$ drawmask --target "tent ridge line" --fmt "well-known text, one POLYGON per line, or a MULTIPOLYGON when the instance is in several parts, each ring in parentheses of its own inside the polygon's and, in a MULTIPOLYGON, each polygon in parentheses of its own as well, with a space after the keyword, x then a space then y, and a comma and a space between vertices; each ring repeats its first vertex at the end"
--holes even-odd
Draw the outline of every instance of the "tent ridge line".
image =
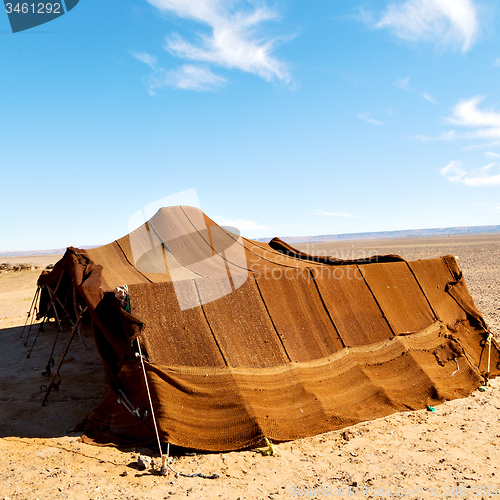
POLYGON ((258 281, 255 276, 253 276, 254 282, 259 293, 259 295, 265 308, 272 325, 277 336, 289 361, 289 362, 293 362, 287 350, 274 322, 261 291, 261 290, 258 284, 258 281))
POLYGON ((203 315, 213 337, 218 349, 226 366, 229 366, 228 362, 219 343, 211 326, 205 311, 203 304, 197 284, 196 279, 193 279, 194 284, 197 292, 199 301, 200 303, 200 307, 203 313, 203 315))
POLYGON ((394 336, 398 336, 397 335, 393 327, 390 323, 385 313, 373 291, 370 286, 362 270, 359 266, 360 265, 356 265, 356 267, 360 273, 363 279, 363 280, 371 294, 384 319, 389 327, 393 335, 394 336))
MULTIPOLYGON (((180 207, 186 218, 194 229, 205 242, 211 249, 213 255, 217 255, 221 257, 224 261, 224 262, 236 267, 249 271, 249 269, 241 266, 227 259, 224 252, 219 253, 215 251, 209 226, 207 224, 207 231, 210 241, 208 243, 203 235, 193 223, 189 217, 185 212, 183 206, 180 207)), ((234 239, 229 231, 225 231, 228 236, 237 244, 246 248, 238 242, 240 241, 234 239)))
POLYGON ((405 262, 407 266, 414 278, 419 287, 427 302, 433 314, 435 320, 439 319, 431 303, 419 281, 411 266, 409 262, 405 260, 404 262, 405 262))
POLYGON ((307 267, 308 272, 314 283, 315 287, 324 309, 326 312, 336 332, 338 337, 340 340, 344 349, 345 348, 347 347, 345 342, 343 338, 342 338, 334 321, 330 314, 330 312, 327 307, 323 297, 317 283, 316 278, 310 267, 307 267))
POLYGON ((123 254, 125 258, 130 265, 135 269, 147 280, 151 283, 154 282, 146 276, 140 271, 137 269, 135 265, 131 262, 130 261, 125 252, 120 244, 118 240, 115 240, 119 248, 123 254))
MULTIPOLYGON (((188 267, 181 262, 179 260, 175 254, 168 246, 161 236, 159 232, 156 228, 152 222, 153 218, 145 223, 147 228, 151 227, 158 238, 161 242, 162 251, 164 259, 166 260, 165 249, 166 249, 179 265, 183 268, 202 278, 206 277, 188 267)), ((167 271, 171 276, 170 270, 167 266, 167 271)), ((151 240, 151 248, 153 248, 153 244, 151 240)), ((148 228, 148 232, 150 231, 148 228)))

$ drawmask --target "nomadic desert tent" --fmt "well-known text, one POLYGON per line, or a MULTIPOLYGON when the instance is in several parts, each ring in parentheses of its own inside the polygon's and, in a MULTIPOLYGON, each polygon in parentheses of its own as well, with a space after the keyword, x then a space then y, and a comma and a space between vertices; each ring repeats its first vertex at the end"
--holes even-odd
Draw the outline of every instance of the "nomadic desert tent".
POLYGON ((500 371, 500 352, 470 295, 454 256, 410 262, 393 255, 348 261, 307 255, 276 238, 267 244, 242 238, 236 232, 220 227, 197 208, 182 206, 160 209, 153 218, 128 235, 105 246, 84 250, 69 247, 61 260, 38 280, 41 290, 40 315, 68 316, 75 328, 88 313, 110 390, 87 420, 84 440, 99 443, 146 443, 155 440, 155 424, 162 441, 189 448, 218 451, 239 449, 259 444, 265 437, 280 442, 333 430, 400 411, 418 409, 468 395, 500 371))

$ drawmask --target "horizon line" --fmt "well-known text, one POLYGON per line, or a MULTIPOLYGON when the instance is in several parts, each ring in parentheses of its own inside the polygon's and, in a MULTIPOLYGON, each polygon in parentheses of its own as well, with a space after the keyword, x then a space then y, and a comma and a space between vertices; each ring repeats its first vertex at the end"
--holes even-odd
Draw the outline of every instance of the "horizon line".
MULTIPOLYGON (((344 241, 364 239, 388 239, 397 237, 406 238, 432 236, 461 235, 468 234, 491 234, 500 233, 500 225, 481 225, 477 226, 453 226, 442 228, 405 229, 399 230, 377 231, 370 231, 354 233, 348 233, 330 234, 310 236, 277 236, 284 241, 302 243, 313 242, 317 243, 323 241, 334 240, 340 240, 344 241), (377 238, 376 235, 385 235, 377 238)), ((51 255, 63 254, 68 247, 53 249, 0 251, 0 258, 9 257, 51 255)), ((77 248, 86 249, 96 248, 105 245, 84 245, 77 248)), ((255 238, 255 241, 264 242, 270 241, 273 237, 266 237, 262 238, 255 238)))

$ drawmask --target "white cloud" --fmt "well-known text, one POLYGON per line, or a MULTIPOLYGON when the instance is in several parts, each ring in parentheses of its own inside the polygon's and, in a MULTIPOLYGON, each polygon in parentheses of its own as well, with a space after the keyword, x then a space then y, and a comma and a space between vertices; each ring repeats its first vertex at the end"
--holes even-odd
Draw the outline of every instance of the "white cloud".
POLYGON ((461 167, 463 163, 460 161, 452 161, 440 170, 440 173, 451 182, 461 182, 466 173, 461 167))
POLYGON ((309 213, 309 215, 320 215, 337 217, 348 218, 361 218, 361 216, 349 214, 347 213, 331 212, 320 210, 318 212, 314 213, 309 213))
MULTIPOLYGON (((470 129, 462 134, 450 130, 451 138, 468 139, 472 138, 477 139, 500 138, 500 113, 493 109, 480 108, 483 96, 476 96, 472 98, 460 100, 454 107, 451 116, 447 118, 448 122, 461 127, 470 129)), ((451 182, 475 187, 500 186, 500 170, 497 163, 491 163, 468 172, 461 161, 453 161, 440 170, 441 174, 451 182)), ((500 141, 494 141, 481 144, 472 144, 463 149, 469 151, 491 148, 499 145, 500 141)), ((500 154, 490 150, 481 152, 483 156, 496 159, 500 158, 500 154)))
POLYGON ((213 220, 222 226, 228 227, 232 227, 237 228, 240 232, 247 231, 255 231, 267 229, 269 228, 260 224, 254 221, 245 219, 231 219, 219 216, 213 218, 213 220))
POLYGON ((422 92, 422 97, 433 104, 437 105, 437 101, 431 96, 428 94, 424 92, 423 94, 422 92))
POLYGON ((495 186, 500 185, 500 173, 490 173, 498 164, 492 163, 488 164, 469 173, 463 168, 463 163, 460 161, 453 161, 440 170, 441 175, 442 175, 452 183, 461 183, 465 185, 474 187, 495 186))
POLYGON ((380 121, 374 118, 368 113, 364 112, 365 113, 359 113, 357 116, 358 118, 367 122, 371 124, 379 126, 384 124, 380 121))
POLYGON ((155 95, 156 90, 169 86, 174 88, 186 90, 203 91, 215 90, 226 82, 225 79, 212 73, 209 69, 192 65, 184 65, 176 70, 168 71, 162 68, 157 69, 149 78, 148 86, 148 90, 151 95, 155 95))
POLYGON ((265 6, 250 8, 243 7, 248 4, 239 0, 228 1, 220 0, 146 0, 152 5, 164 12, 168 12, 182 18, 194 21, 209 28, 210 33, 196 33, 197 42, 193 43, 175 32, 165 38, 165 49, 175 56, 187 60, 200 62, 230 69, 238 69, 245 72, 253 73, 268 81, 276 80, 291 84, 291 77, 285 64, 272 55, 277 45, 284 37, 261 38, 257 32, 262 23, 276 18, 277 14, 265 6))
MULTIPOLYGON (((465 129, 463 133, 454 129, 443 132, 437 136, 433 137, 418 135, 413 138, 422 141, 452 140, 461 139, 500 139, 500 112, 492 108, 481 108, 480 105, 484 98, 483 96, 476 96, 469 99, 462 99, 453 107, 451 115, 445 119, 446 122, 465 129)), ((468 151, 489 148, 495 146, 500 145, 500 141, 496 141, 480 144, 473 144, 463 148, 468 151)))
POLYGON ((135 58, 151 67, 153 69, 155 69, 157 65, 157 57, 149 54, 146 52, 132 52, 132 54, 135 58))
POLYGON ((480 109, 479 106, 485 97, 481 96, 476 96, 469 99, 460 100, 453 110, 453 116, 448 118, 448 122, 461 126, 468 127, 477 129, 472 133, 468 133, 469 137, 500 137, 500 113, 492 109, 480 109))
POLYGON ((156 95, 156 90, 166 87, 171 87, 179 89, 188 90, 201 91, 214 90, 225 83, 225 79, 214 74, 208 68, 192 65, 184 65, 175 70, 168 71, 158 65, 157 57, 144 52, 132 53, 134 57, 152 68, 153 72, 147 80, 148 92, 152 95, 156 95))
POLYGON ((492 186, 500 186, 500 174, 489 176, 474 177, 465 179, 464 184, 475 187, 492 186))
POLYGON ((395 86, 402 89, 407 90, 414 90, 409 86, 409 82, 410 76, 407 77, 398 79, 395 83, 395 86))
POLYGON ((496 146, 500 146, 500 141, 495 141, 493 142, 476 144, 472 144, 463 148, 464 151, 472 151, 482 149, 490 148, 496 146))
POLYGON ((433 136, 415 135, 411 137, 414 139, 422 142, 435 141, 451 141, 457 139, 458 135, 455 130, 449 130, 451 131, 447 131, 443 132, 437 136, 433 136))
MULTIPOLYGON (((416 90, 409 85, 410 76, 405 77, 407 78, 400 78, 393 84, 397 87, 404 90, 410 91, 414 91, 416 90)), ((427 100, 433 104, 437 104, 437 103, 434 98, 427 93, 426 92, 422 92, 421 94, 423 98, 427 100)))
POLYGON ((476 39, 478 32, 477 10, 473 0, 407 0, 403 2, 392 3, 387 7, 381 20, 376 24, 377 28, 388 28, 399 38, 416 41, 433 41, 446 46, 459 46, 463 52, 469 51, 476 39))

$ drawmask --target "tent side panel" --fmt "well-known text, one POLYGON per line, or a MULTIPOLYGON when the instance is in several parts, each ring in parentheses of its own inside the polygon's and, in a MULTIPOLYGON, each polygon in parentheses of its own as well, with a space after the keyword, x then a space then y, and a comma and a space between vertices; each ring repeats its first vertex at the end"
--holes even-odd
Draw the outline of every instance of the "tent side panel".
POLYGON ((406 262, 397 262, 393 263, 382 263, 363 265, 360 268, 368 284, 395 334, 406 334, 419 331, 429 326, 436 320, 427 300, 406 262))
POLYGON ((408 262, 411 268, 421 286, 438 318, 445 323, 452 325, 456 322, 465 320, 467 317, 466 313, 446 290, 447 284, 455 280, 448 267, 444 258, 438 258, 436 259, 423 260, 408 262))
MULTIPOLYGON (((217 451, 229 450, 253 446, 265 436, 278 441, 298 438, 345 427, 355 423, 388 415, 396 411, 419 409, 470 394, 483 381, 480 371, 469 361, 481 351, 480 343, 484 336, 482 332, 471 327, 453 332, 453 339, 448 335, 452 332, 442 324, 436 323, 422 332, 405 336, 399 336, 371 345, 343 349, 329 357, 312 361, 265 368, 172 367, 146 364, 162 438, 174 444, 190 448, 217 451), (457 373, 455 358, 461 367, 457 373)), ((120 379, 127 380, 138 390, 140 373, 134 378, 123 372, 120 379)), ((94 418, 90 423, 96 427, 103 424, 94 418)), ((133 405, 148 403, 134 398, 133 405)), ((492 375, 498 375, 499 369, 494 366, 492 375)))
POLYGON ((208 322, 228 365, 234 367, 238 366, 255 367, 275 366, 290 362, 277 333, 271 321, 253 277, 249 277, 241 287, 224 296, 217 288, 226 286, 222 280, 196 280, 200 296, 208 297, 211 292, 222 297, 217 300, 206 303, 202 306, 206 315, 208 322))
POLYGON ((357 346, 376 343, 391 338, 393 334, 379 306, 373 296, 357 266, 353 265, 346 266, 313 268, 313 272, 320 294, 345 346, 357 346))
POLYGON ((327 356, 343 348, 342 342, 324 307, 314 282, 307 269, 295 274, 295 269, 287 268, 286 271, 290 271, 290 277, 286 274, 280 279, 275 279, 272 274, 261 275, 257 283, 275 327, 279 334, 291 361, 309 361, 327 356))
POLYGON ((146 285, 130 285, 129 290, 130 296, 131 314, 145 325, 140 331, 141 344, 143 343, 151 362, 157 364, 195 366, 225 366, 224 360, 200 306, 181 310, 177 293, 181 293, 179 286, 183 287, 182 292, 192 296, 198 295, 194 281, 190 280, 177 285, 177 290, 172 282, 157 283, 146 285))

